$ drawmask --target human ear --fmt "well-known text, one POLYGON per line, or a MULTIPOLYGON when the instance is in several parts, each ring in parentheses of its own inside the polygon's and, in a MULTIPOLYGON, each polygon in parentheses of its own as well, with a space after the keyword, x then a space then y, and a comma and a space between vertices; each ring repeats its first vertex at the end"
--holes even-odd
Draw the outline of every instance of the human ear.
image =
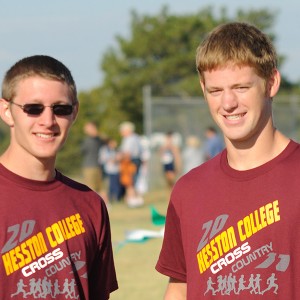
POLYGON ((272 98, 276 95, 278 91, 280 86, 281 78, 279 71, 276 69, 275 69, 272 76, 268 82, 268 85, 267 90, 269 94, 269 97, 272 98))
POLYGON ((199 83, 200 81, 200 84, 203 94, 205 100, 206 100, 205 85, 204 81, 200 78, 199 83))
POLYGON ((76 120, 78 115, 79 109, 79 103, 78 100, 74 106, 73 113, 72 112, 73 122, 77 121, 76 120))
POLYGON ((0 100, 0 114, 1 118, 5 123, 11 127, 13 124, 13 120, 10 109, 8 102, 4 99, 2 97, 0 100))

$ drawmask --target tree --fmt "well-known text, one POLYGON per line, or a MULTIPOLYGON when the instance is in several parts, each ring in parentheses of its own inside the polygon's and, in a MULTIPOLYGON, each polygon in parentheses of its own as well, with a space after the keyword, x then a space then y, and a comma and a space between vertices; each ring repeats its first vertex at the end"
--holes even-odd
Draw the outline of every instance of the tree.
MULTIPOLYGON (((118 125, 125 120, 130 120, 136 124, 138 132, 143 132, 143 107, 142 90, 145 85, 151 85, 153 94, 159 96, 201 96, 201 91, 199 86, 195 63, 195 52, 198 45, 208 32, 218 24, 234 20, 251 22, 267 33, 275 41, 275 36, 272 31, 272 27, 275 21, 276 13, 265 9, 251 10, 246 11, 239 9, 234 15, 230 17, 225 7, 216 12, 212 6, 205 7, 197 12, 183 15, 171 14, 165 5, 157 15, 139 15, 135 11, 131 11, 131 24, 129 37, 116 36, 117 46, 109 48, 101 59, 101 68, 104 75, 103 83, 98 87, 87 92, 79 92, 80 110, 79 117, 71 130, 71 134, 68 141, 58 158, 58 168, 67 173, 73 173, 80 168, 81 157, 80 150, 80 144, 83 138, 82 126, 85 121, 92 120, 98 122, 100 131, 109 136, 118 138, 118 125)), ((295 86, 283 76, 284 87, 290 89, 295 86)), ((284 62, 284 57, 280 55, 280 63, 284 62)))
POLYGON ((139 15, 133 10, 131 14, 131 36, 128 38, 117 36, 117 47, 108 49, 102 60, 101 66, 104 73, 104 80, 102 89, 105 101, 115 108, 114 113, 118 111, 119 117, 128 119, 137 124, 138 129, 142 132, 143 111, 142 98, 142 90, 144 85, 151 85, 153 94, 161 96, 201 96, 195 64, 195 51, 199 43, 212 28, 221 23, 235 20, 251 22, 269 34, 272 39, 276 37, 271 31, 275 18, 275 13, 263 9, 246 11, 238 10, 235 16, 229 17, 226 9, 222 8, 217 14, 210 5, 194 14, 176 15, 170 14, 167 7, 163 7, 157 16, 139 15))

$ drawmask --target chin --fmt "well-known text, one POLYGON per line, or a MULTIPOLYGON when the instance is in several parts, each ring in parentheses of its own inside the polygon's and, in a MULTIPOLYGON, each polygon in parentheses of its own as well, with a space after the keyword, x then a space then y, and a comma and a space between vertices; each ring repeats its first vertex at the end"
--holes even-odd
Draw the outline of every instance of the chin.
POLYGON ((247 136, 233 136, 235 137, 231 136, 227 136, 227 140, 230 141, 231 144, 235 144, 236 146, 241 145, 243 145, 244 146, 253 144, 253 140, 255 139, 252 139, 247 136))
POLYGON ((55 158, 57 154, 56 152, 45 152, 43 153, 35 153, 35 155, 34 155, 37 159, 42 160, 51 160, 55 159, 55 158))

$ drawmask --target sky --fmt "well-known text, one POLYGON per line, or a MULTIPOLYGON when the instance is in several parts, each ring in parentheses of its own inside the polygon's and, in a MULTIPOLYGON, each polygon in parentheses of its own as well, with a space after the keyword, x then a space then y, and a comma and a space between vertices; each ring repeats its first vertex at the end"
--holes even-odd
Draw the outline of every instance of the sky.
POLYGON ((127 38, 130 33, 130 11, 134 10, 139 14, 148 14, 155 15, 159 13, 163 5, 167 5, 170 12, 178 14, 195 13, 210 4, 216 11, 221 7, 226 7, 230 16, 239 8, 244 9, 257 9, 261 8, 277 12, 276 20, 273 28, 277 38, 276 45, 278 53, 285 55, 287 59, 281 71, 289 79, 293 81, 300 81, 300 20, 299 16, 300 8, 300 1, 296 0, 229 0, 123 0, 112 0, 108 1, 102 0, 53 0, 49 1, 31 0, 0 0, 0 77, 1 83, 5 73, 15 62, 24 57, 37 54, 50 55, 61 61, 71 70, 79 91, 88 90, 100 85, 103 78, 100 68, 100 64, 103 54, 111 47, 116 47, 116 34, 127 38))

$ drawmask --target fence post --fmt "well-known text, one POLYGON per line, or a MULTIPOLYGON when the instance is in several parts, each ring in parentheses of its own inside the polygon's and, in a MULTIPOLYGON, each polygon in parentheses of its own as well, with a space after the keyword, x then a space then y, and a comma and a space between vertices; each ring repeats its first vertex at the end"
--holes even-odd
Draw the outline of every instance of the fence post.
POLYGON ((149 138, 150 138, 152 131, 152 117, 151 90, 151 86, 149 85, 147 85, 143 87, 143 105, 144 117, 143 119, 144 133, 148 139, 149 138))

